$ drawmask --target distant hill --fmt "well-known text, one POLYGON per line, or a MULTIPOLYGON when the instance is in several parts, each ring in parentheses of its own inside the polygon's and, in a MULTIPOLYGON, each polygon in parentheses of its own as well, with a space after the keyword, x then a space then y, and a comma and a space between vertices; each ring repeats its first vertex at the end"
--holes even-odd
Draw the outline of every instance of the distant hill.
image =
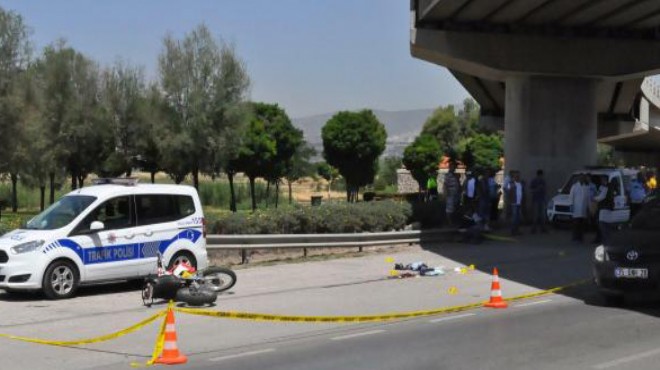
MULTIPOLYGON (((419 109, 415 110, 394 111, 376 110, 372 110, 382 124, 383 123, 388 134, 387 147, 385 155, 402 155, 405 146, 414 140, 419 133, 425 121, 432 113, 435 109, 419 109)), ((313 145, 319 153, 322 151, 321 129, 325 124, 335 113, 329 113, 292 119, 292 123, 297 127, 303 130, 306 141, 313 145)))

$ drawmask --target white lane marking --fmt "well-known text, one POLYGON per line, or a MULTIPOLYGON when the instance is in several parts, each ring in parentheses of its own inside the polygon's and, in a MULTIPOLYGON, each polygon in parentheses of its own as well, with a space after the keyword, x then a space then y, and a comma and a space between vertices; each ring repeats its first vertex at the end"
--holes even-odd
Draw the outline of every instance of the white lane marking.
POLYGON ((542 300, 526 303, 519 304, 514 306, 515 307, 525 307, 532 306, 534 305, 547 303, 553 301, 548 299, 549 300, 542 300))
POLYGON ((594 369, 600 369, 598 370, 606 369, 614 367, 645 358, 660 354, 660 349, 655 349, 645 352, 644 352, 629 356, 620 358, 619 359, 593 366, 594 369))
POLYGON ((276 350, 272 348, 269 349, 259 350, 254 351, 246 352, 218 357, 212 358, 208 361, 215 362, 231 359, 245 357, 250 356, 267 353, 273 352, 276 350))
POLYGON ((467 314, 463 314, 446 317, 435 319, 429 321, 430 323, 434 323, 446 321, 463 318, 477 315, 474 313, 465 313, 467 314))
POLYGON ((345 335, 331 338, 331 340, 335 341, 347 339, 364 336, 382 333, 383 332, 385 332, 385 330, 371 330, 373 331, 369 331, 358 333, 345 335))

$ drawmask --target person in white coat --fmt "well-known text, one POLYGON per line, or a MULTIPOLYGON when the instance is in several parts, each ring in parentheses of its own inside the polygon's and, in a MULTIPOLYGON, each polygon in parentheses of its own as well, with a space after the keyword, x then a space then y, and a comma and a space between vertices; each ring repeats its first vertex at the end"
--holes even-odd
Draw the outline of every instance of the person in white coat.
POLYGON ((588 214, 588 210, 590 199, 590 193, 586 175, 582 174, 576 182, 572 186, 569 195, 572 206, 573 230, 573 235, 572 240, 578 242, 582 242, 583 238, 585 221, 586 221, 588 214))

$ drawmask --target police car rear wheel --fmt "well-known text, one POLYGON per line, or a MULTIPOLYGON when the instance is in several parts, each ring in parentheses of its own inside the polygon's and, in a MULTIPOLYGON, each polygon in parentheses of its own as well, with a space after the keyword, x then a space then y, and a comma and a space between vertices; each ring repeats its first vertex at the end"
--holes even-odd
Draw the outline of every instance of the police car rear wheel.
POLYGON ((43 284, 43 290, 45 295, 50 299, 64 299, 72 297, 77 289, 79 281, 78 273, 76 267, 71 263, 67 261, 57 261, 50 264, 44 275, 43 284))
POLYGON ((187 252, 177 252, 173 257, 170 261, 170 262, 168 266, 168 270, 182 263, 187 263, 193 267, 193 268, 197 269, 196 259, 194 257, 191 253, 187 252))

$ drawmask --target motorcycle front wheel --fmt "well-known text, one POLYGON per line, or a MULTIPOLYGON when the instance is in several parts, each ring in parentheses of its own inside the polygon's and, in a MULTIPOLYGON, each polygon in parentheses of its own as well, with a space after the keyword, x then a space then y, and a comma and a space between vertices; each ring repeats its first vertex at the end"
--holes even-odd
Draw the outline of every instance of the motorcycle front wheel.
POLYGON ((212 304, 216 301, 217 297, 217 293, 211 288, 206 286, 202 286, 198 288, 190 287, 185 287, 178 290, 176 296, 176 302, 183 302, 190 306, 197 306, 208 305, 212 304))
POLYGON ((154 299, 154 285, 152 281, 148 280, 144 283, 142 291, 142 297, 143 303, 146 307, 150 307, 153 305, 154 299))
POLYGON ((213 266, 208 268, 202 272, 202 276, 204 281, 206 285, 210 287, 217 293, 225 291, 231 288, 236 284, 237 278, 235 272, 228 268, 220 267, 213 266))

